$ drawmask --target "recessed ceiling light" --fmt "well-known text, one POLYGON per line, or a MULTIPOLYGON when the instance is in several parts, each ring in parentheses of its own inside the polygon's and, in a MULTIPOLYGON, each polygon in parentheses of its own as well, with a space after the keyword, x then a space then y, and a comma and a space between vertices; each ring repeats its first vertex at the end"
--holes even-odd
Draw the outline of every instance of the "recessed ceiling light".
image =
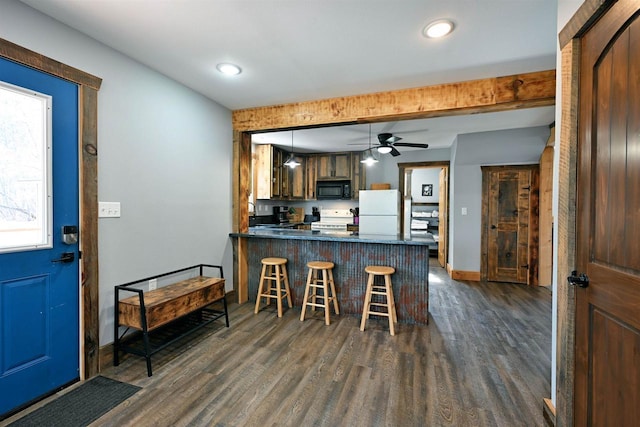
POLYGON ((445 36, 449 34, 453 31, 454 27, 453 22, 447 19, 441 19, 432 22, 423 28, 423 35, 428 38, 440 38, 445 36))
POLYGON ((217 65, 217 67, 218 71, 226 75, 237 75, 241 73, 241 71, 242 71, 240 67, 234 64, 228 63, 221 63, 217 65))

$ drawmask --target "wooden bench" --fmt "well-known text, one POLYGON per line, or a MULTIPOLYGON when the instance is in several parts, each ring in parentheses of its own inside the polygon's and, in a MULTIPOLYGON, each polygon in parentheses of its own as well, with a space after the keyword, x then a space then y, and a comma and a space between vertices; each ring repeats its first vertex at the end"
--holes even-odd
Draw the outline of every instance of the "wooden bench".
POLYGON ((119 285, 114 287, 114 366, 119 366, 119 351, 142 356, 146 358, 148 376, 152 376, 151 355, 157 352, 188 334, 224 316, 226 320, 226 326, 229 327, 229 322, 225 291, 225 282, 221 266, 202 264, 119 285), (138 287, 148 284, 150 280, 187 273, 199 269, 199 275, 152 290, 146 291, 138 287), (166 328, 180 320, 185 320, 188 315, 192 317, 179 328, 175 328, 178 333, 172 334, 164 334, 159 343, 152 343, 151 336, 152 331, 166 328), (202 274, 205 268, 218 269, 220 277, 209 277, 202 274), (120 300, 120 291, 137 293, 137 295, 120 300), (125 336, 132 329, 141 332, 142 344, 133 333, 125 336), (223 303, 223 310, 216 309, 211 305, 218 302, 223 303), (120 335, 120 327, 126 327, 125 331, 120 335))

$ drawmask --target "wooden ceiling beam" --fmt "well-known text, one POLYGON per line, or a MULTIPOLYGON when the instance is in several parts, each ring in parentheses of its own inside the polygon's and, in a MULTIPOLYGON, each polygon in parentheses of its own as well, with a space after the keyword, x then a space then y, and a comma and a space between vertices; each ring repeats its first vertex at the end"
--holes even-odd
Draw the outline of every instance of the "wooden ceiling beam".
POLYGON ((313 101, 236 110, 232 114, 233 130, 246 132, 353 123, 379 122, 394 120, 406 120, 451 115, 503 111, 542 106, 555 104, 556 76, 555 70, 542 71, 470 81, 353 96, 333 98, 313 101))

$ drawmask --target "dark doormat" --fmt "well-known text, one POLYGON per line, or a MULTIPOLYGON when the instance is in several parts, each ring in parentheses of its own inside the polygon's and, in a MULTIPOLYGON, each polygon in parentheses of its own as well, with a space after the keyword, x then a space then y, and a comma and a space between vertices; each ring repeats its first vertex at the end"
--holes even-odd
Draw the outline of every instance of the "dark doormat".
POLYGON ((137 392, 141 388, 101 376, 97 376, 87 381, 76 388, 10 424, 11 427, 42 426, 52 427, 59 426, 70 427, 75 426, 82 427, 86 426, 137 392))

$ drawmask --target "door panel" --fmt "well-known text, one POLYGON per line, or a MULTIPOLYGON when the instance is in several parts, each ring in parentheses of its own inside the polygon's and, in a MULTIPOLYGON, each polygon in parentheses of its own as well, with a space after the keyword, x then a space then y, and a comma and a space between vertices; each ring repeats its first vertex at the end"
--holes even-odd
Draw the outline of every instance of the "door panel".
MULTIPOLYGON (((51 248, 0 253, 0 393, 0 415, 8 413, 33 400, 50 393, 79 378, 79 286, 78 243, 65 244, 62 240, 62 226, 79 224, 78 189, 78 92, 77 85, 0 58, 0 80, 33 91, 51 96, 51 133, 52 180, 51 189, 52 207, 51 248), (65 253, 72 253, 75 259, 70 263, 56 262, 65 253)), ((16 138, 17 143, 25 143, 22 138, 16 138)), ((8 122, 7 127, 18 125, 8 122)), ((6 187, 12 184, 0 183, 6 187)))
POLYGON ((576 340, 575 425, 635 425, 640 417, 640 251, 640 120, 640 39, 639 1, 620 0, 587 32, 582 40, 580 95, 580 120, 578 153, 577 270, 586 273, 590 280, 588 288, 578 288, 576 295, 576 340))
POLYGON ((487 280, 494 281, 520 283, 528 283, 529 261, 529 198, 531 186, 531 170, 522 170, 503 168, 499 170, 487 170, 488 187, 487 220, 488 224, 487 239, 487 280))
POLYGON ((48 317, 43 314, 47 312, 48 302, 49 276, 38 276, 4 282, 2 290, 3 294, 0 300, 3 302, 1 315, 3 328, 2 334, 3 354, 2 360, 3 364, 1 373, 9 373, 30 363, 35 363, 47 354, 48 340, 46 333, 49 329, 48 317), (12 307, 22 307, 16 314, 12 307), (19 335, 11 332, 20 331, 19 335))
POLYGON ((447 263, 448 247, 448 197, 449 193, 448 186, 448 167, 443 167, 439 174, 439 212, 440 214, 438 228, 438 234, 439 238, 438 245, 438 260, 441 267, 445 268, 447 263))

